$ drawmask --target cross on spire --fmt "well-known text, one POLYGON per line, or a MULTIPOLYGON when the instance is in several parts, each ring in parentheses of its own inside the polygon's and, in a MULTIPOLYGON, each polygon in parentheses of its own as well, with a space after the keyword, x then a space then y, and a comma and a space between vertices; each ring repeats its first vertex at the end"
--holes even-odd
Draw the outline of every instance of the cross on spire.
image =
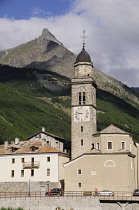
POLYGON ((82 31, 83 32, 83 36, 81 37, 83 41, 83 50, 85 50, 85 40, 87 37, 86 35, 85 37, 85 32, 87 30, 83 30, 85 31, 82 31))

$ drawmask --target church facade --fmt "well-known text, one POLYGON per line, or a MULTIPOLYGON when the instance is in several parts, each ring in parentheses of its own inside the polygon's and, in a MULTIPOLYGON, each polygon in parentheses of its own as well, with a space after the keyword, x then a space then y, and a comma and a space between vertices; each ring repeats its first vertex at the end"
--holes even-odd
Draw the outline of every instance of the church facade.
POLYGON ((113 125, 108 126, 108 127, 100 132, 97 132, 96 111, 96 89, 97 85, 93 78, 93 65, 91 61, 90 57, 83 47, 82 51, 78 54, 74 67, 74 77, 72 80, 72 102, 71 106, 72 114, 72 126, 71 149, 71 161, 64 164, 65 170, 65 191, 93 191, 97 188, 99 190, 126 191, 132 192, 135 188, 139 188, 138 183, 139 178, 138 175, 138 145, 133 142, 131 134, 124 131, 120 129, 113 125))

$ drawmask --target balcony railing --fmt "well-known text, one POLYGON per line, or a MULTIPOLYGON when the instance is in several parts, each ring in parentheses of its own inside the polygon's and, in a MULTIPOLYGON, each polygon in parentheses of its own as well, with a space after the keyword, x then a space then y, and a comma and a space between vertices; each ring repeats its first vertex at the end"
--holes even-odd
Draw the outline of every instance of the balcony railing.
POLYGON ((23 165, 23 169, 30 169, 39 168, 40 166, 40 162, 38 161, 34 161, 36 162, 24 162, 23 165))

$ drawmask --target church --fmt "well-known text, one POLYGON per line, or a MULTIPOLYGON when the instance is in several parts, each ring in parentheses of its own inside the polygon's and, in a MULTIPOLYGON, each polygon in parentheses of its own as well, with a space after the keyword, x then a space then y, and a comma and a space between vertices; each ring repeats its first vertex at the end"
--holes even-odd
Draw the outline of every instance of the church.
POLYGON ((89 55, 86 51, 84 45, 82 51, 78 55, 76 61, 74 65, 74 76, 71 81, 72 89, 72 96, 71 109, 72 123, 71 127, 72 131, 71 142, 71 161, 64 164, 65 170, 65 191, 95 191, 96 187, 99 190, 126 191, 132 192, 134 189, 139 188, 138 183, 139 178, 138 173, 138 148, 138 144, 133 142, 131 134, 124 131, 120 129, 113 125, 111 125, 99 132, 97 132, 97 124, 96 113, 97 109, 96 100, 96 90, 97 86, 96 82, 93 78, 93 64, 89 55))

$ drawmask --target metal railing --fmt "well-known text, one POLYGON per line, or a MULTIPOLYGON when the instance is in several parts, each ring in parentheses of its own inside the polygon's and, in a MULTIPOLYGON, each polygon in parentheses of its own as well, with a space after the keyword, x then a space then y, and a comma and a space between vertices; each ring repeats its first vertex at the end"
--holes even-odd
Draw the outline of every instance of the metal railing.
POLYGON ((36 162, 24 162, 23 165, 23 169, 30 168, 39 168, 40 166, 40 162, 38 161, 34 161, 36 162))
POLYGON ((100 199, 98 200, 104 201, 102 200, 113 201, 130 201, 139 202, 139 196, 133 196, 133 192, 124 192, 116 191, 113 196, 107 195, 97 195, 95 191, 63 191, 60 193, 55 193, 57 192, 52 193, 44 192, 0 192, 0 199, 5 199, 3 200, 10 199, 36 199, 44 197, 47 199, 56 198, 60 198, 71 197, 69 198, 76 197, 81 197, 79 198, 87 197, 91 197, 89 198, 96 197, 100 199))

